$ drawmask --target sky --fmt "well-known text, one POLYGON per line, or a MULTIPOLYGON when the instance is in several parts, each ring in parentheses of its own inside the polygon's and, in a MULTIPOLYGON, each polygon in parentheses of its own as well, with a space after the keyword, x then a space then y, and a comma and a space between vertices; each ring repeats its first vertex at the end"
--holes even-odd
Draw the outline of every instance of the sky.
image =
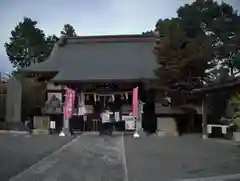
MULTIPOLYGON (((46 35, 54 34, 59 35, 61 30, 63 29, 64 24, 72 24, 78 35, 84 36, 89 35, 103 35, 126 34, 138 34, 148 30, 153 30, 158 19, 170 18, 176 16, 176 10, 184 4, 193 2, 193 0, 67 0, 38 0, 0 0, 0 23, 1 27, 0 32, 0 72, 8 72, 12 70, 12 67, 5 52, 4 43, 8 41, 10 36, 10 33, 18 23, 25 16, 37 21, 38 23, 37 27, 43 29, 46 35)), ((240 9, 240 0, 225 0, 236 9, 240 9)))

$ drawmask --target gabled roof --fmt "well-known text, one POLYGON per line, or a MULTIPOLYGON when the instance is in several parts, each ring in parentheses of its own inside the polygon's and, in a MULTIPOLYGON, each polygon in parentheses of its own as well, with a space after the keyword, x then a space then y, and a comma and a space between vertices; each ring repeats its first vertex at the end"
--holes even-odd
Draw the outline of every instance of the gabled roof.
POLYGON ((55 46, 51 55, 46 61, 34 65, 22 70, 26 72, 57 72, 57 75, 51 80, 55 82, 74 81, 87 81, 110 80, 122 80, 129 79, 134 80, 144 78, 148 79, 155 77, 153 70, 156 68, 157 64, 154 54, 152 52, 155 40, 154 36, 132 35, 114 35, 112 36, 102 36, 80 37, 67 37, 61 38, 59 42, 55 46))

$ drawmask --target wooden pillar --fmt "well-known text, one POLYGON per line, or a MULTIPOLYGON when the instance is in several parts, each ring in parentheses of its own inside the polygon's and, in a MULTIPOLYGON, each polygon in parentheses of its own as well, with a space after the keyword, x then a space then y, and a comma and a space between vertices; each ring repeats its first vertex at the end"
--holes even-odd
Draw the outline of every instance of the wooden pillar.
POLYGON ((205 139, 207 138, 207 113, 208 115, 207 111, 207 107, 206 98, 208 96, 204 95, 204 97, 202 99, 202 138, 205 139))

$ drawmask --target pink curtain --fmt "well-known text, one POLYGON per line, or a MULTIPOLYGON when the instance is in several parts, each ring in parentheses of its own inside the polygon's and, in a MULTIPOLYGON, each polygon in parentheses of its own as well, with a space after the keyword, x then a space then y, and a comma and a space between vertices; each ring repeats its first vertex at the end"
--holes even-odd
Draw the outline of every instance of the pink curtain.
POLYGON ((138 100, 139 102, 138 97, 138 87, 137 87, 133 89, 132 103, 133 109, 133 116, 137 118, 138 118, 139 114, 138 113, 138 100))

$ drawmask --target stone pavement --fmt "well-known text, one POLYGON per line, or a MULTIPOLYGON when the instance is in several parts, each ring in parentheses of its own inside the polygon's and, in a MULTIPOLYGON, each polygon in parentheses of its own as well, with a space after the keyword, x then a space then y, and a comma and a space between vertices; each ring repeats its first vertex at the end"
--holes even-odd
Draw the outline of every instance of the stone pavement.
POLYGON ((147 137, 143 137, 139 139, 134 139, 130 136, 125 136, 125 142, 128 177, 129 181, 154 181, 158 180, 169 181, 174 181, 176 180, 181 181, 187 179, 186 181, 233 181, 240 180, 240 146, 232 142, 215 140, 213 139, 202 140, 200 136, 196 135, 188 135, 174 138, 147 137))
POLYGON ((121 133, 114 133, 113 137, 105 136, 98 136, 98 133, 85 133, 70 142, 52 154, 37 163, 18 175, 9 180, 12 181, 79 181, 159 181, 235 181, 240 180, 240 146, 232 142, 215 140, 213 139, 202 140, 200 136, 193 135, 176 138, 142 137, 138 139, 134 139, 131 134, 124 135, 124 138, 121 133))
POLYGON ((95 134, 86 134, 83 136, 78 137, 57 151, 18 175, 9 180, 12 181, 122 181, 126 180, 126 170, 124 149, 123 138, 121 134, 114 135, 113 137, 103 136, 98 136, 95 134))
POLYGON ((23 171, 43 158, 57 150, 70 141, 75 137, 62 137, 50 135, 33 136, 21 134, 0 134, 0 181, 5 181, 23 171))

